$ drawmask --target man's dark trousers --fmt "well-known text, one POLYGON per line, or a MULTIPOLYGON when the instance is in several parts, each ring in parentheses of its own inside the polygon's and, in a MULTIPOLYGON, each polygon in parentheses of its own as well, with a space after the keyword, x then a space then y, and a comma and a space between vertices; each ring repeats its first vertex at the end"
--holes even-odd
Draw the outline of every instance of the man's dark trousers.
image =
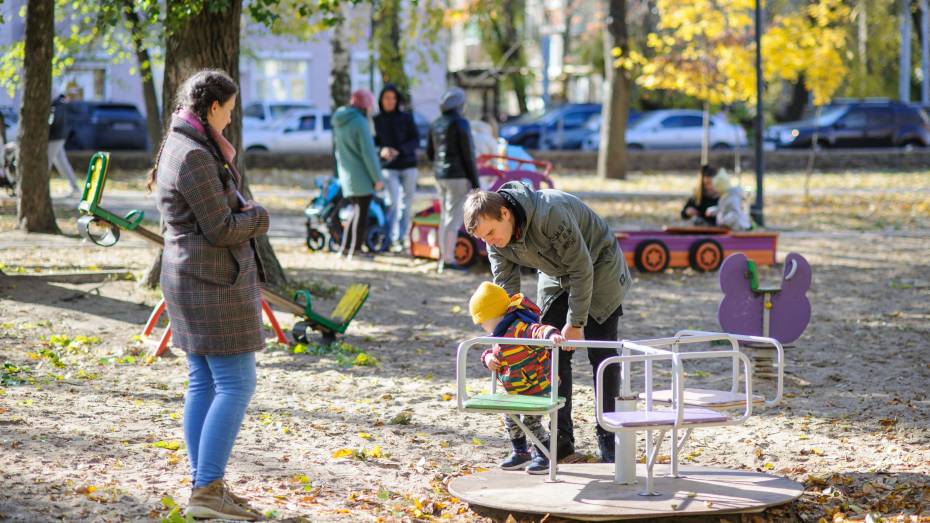
MULTIPOLYGON (((559 350, 559 375, 558 394, 565 398, 565 406, 558 411, 558 444, 561 449, 567 446, 574 448, 573 422, 571 417, 572 405, 572 359, 574 351, 559 350)), ((601 324, 589 316, 584 331, 585 340, 618 341, 618 322, 623 313, 621 305, 601 324)), ((615 396, 619 391, 619 365, 611 365, 604 372, 604 397, 600 399, 605 413, 615 411, 615 396)), ((568 292, 563 292, 547 310, 542 319, 542 323, 561 329, 564 327, 568 311, 568 292)), ((615 349, 585 348, 592 368, 592 386, 596 385, 596 371, 602 361, 618 354, 615 349)), ((613 441, 612 435, 596 425, 598 439, 608 439, 611 445, 613 441)), ((559 452, 561 458, 563 453, 559 452)))

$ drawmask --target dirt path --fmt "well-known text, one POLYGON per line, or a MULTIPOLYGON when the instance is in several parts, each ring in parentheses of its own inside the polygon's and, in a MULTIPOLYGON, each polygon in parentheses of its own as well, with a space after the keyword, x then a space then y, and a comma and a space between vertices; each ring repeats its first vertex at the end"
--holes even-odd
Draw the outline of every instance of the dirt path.
MULTIPOLYGON (((477 334, 466 314, 468 294, 487 274, 481 270, 438 276, 432 263, 392 255, 346 264, 330 254, 309 254, 296 240, 274 239, 275 248, 293 280, 311 282, 323 294, 361 280, 372 284, 371 296, 339 350, 328 354, 298 353, 274 346, 258 354, 259 383, 227 472, 232 485, 277 519, 320 521, 397 521, 434 518, 467 521, 499 519, 501 514, 475 513, 449 496, 443 486, 449 478, 481 467, 490 468, 507 452, 498 417, 455 412, 454 357, 457 342, 477 334)), ((144 268, 153 253, 143 241, 127 238, 114 248, 100 249, 71 238, 32 236, 10 231, 0 234, 0 261, 13 278, 0 278, 0 451, 0 519, 112 521, 158 519, 169 515, 171 503, 185 503, 189 492, 181 423, 186 365, 183 357, 151 360, 150 349, 134 339, 159 296, 126 280, 82 285, 53 283, 21 275, 58 268, 144 268)), ((815 269, 810 298, 814 313, 808 330, 788 355, 785 404, 754 417, 744 426, 702 430, 685 451, 689 463, 771 471, 804 482, 808 490, 799 502, 758 515, 765 521, 832 520, 837 512, 862 519, 868 511, 893 515, 930 509, 930 400, 930 285, 925 274, 930 251, 927 229, 783 233, 779 246, 780 260, 789 250, 803 253, 815 269)), ((719 296, 715 275, 685 271, 639 276, 620 326, 624 338, 655 337, 683 328, 716 329, 715 311, 719 296)), ((582 352, 575 359, 577 447, 581 453, 595 454, 590 368, 582 352)), ((476 360, 469 369, 475 390, 488 386, 476 360)), ((525 276, 524 289, 534 296, 533 278, 525 276)), ((774 281, 777 270, 765 269, 762 277, 774 281)), ((279 318, 288 327, 294 320, 283 313, 279 318)), ((325 311, 335 300, 319 301, 325 311)))

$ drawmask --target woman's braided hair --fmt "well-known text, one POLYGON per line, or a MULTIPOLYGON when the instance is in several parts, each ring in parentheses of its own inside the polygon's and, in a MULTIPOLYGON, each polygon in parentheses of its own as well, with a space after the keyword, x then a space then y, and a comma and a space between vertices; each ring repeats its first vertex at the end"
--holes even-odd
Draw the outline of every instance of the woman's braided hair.
MULTIPOLYGON (((220 150, 212 137, 207 118, 210 108, 214 102, 225 104, 230 98, 238 93, 238 87, 229 75, 219 69, 205 69, 197 72, 186 79, 178 89, 175 97, 176 109, 188 108, 197 116, 205 128, 207 137, 217 150, 220 150)), ((162 151, 170 133, 166 132, 163 138, 153 167, 149 174, 149 179, 147 186, 150 191, 155 184, 158 166, 161 158, 162 151)))

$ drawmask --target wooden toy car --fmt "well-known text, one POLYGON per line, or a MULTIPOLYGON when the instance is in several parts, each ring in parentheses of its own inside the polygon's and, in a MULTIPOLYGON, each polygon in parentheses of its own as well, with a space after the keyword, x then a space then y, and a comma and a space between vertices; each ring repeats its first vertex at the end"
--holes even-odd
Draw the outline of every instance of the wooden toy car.
POLYGON ((725 258, 733 253, 740 252, 759 265, 773 265, 775 261, 778 233, 772 232, 738 232, 719 227, 667 227, 662 230, 614 231, 617 239, 629 265, 634 266, 642 272, 661 272, 670 267, 675 268, 691 267, 695 270, 704 272, 717 270, 725 258))
MULTIPOLYGON (((482 155, 477 158, 479 178, 493 178, 488 190, 495 191, 503 184, 510 181, 520 181, 537 189, 555 187, 550 175, 553 166, 550 162, 504 156, 482 155)), ((438 200, 434 200, 431 206, 415 214, 409 234, 411 256, 420 258, 439 259, 439 234, 440 204, 438 200)), ((467 267, 473 265, 479 258, 488 256, 485 243, 472 237, 463 228, 459 230, 455 250, 455 258, 458 265, 467 267)))

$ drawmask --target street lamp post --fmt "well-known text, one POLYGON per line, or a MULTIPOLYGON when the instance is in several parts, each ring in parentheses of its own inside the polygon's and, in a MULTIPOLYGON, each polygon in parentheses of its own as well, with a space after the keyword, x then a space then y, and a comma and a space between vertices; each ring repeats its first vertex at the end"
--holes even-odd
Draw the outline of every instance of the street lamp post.
POLYGON ((751 216, 760 226, 764 226, 763 203, 763 175, 764 171, 763 130, 764 121, 763 110, 763 93, 764 85, 762 71, 762 48, 761 44, 762 24, 762 16, 760 0, 755 0, 755 42, 756 50, 755 63, 757 99, 754 131, 755 139, 755 149, 756 191, 755 201, 751 208, 751 216))

